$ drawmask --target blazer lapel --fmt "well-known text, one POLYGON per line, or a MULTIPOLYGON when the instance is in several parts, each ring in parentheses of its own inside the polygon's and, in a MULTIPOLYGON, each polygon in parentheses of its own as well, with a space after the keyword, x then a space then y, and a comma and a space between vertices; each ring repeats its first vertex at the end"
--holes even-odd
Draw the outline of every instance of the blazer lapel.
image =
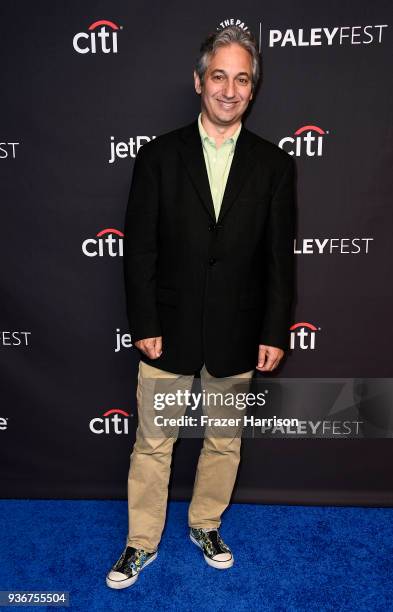
MULTIPOLYGON (((190 177, 195 188, 199 195, 202 202, 211 218, 216 221, 215 212, 210 187, 197 120, 180 129, 180 151, 190 177)), ((218 220, 219 223, 227 213, 235 201, 245 180, 252 167, 252 158, 251 151, 254 141, 252 133, 247 130, 243 124, 238 137, 224 193, 218 220)))

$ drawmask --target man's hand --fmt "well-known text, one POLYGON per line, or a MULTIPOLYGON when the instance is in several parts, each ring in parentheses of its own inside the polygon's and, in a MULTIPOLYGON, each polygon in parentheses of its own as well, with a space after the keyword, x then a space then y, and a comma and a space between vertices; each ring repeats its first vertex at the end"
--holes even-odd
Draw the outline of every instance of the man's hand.
POLYGON ((260 371, 272 371, 277 367, 281 360, 284 354, 283 350, 279 348, 265 345, 259 345, 258 359, 258 363, 256 369, 260 371))
POLYGON ((149 358, 152 359, 156 359, 161 356, 162 352, 162 336, 158 337, 155 337, 143 339, 137 341, 133 344, 149 358))

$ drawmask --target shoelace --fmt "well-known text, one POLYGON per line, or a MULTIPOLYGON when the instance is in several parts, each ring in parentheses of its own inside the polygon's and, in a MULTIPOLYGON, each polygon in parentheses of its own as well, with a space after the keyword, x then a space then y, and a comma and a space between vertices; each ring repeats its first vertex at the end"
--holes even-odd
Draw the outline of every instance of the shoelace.
POLYGON ((122 561, 120 565, 120 572, 122 568, 134 566, 136 567, 137 562, 140 557, 144 555, 144 551, 138 552, 137 548, 128 546, 130 547, 127 547, 126 552, 122 561))
POLYGON ((219 541, 218 529, 203 529, 202 531, 205 533, 209 533, 209 531, 211 535, 209 537, 210 545, 213 550, 213 555, 219 554, 219 553, 223 552, 223 550, 219 541))

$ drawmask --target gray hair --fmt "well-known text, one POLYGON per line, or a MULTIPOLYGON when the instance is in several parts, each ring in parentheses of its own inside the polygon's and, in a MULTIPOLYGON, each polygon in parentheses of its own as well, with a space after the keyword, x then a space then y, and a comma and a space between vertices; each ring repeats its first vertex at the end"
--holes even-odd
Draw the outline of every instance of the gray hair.
POLYGON ((203 42, 200 48, 200 52, 195 65, 195 70, 199 77, 201 84, 204 82, 204 76, 211 58, 214 54, 218 47, 227 45, 233 43, 237 43, 250 53, 252 61, 252 91, 255 90, 259 80, 261 71, 260 64, 260 57, 256 41, 252 33, 248 29, 247 31, 238 26, 229 26, 214 32, 211 32, 203 42))

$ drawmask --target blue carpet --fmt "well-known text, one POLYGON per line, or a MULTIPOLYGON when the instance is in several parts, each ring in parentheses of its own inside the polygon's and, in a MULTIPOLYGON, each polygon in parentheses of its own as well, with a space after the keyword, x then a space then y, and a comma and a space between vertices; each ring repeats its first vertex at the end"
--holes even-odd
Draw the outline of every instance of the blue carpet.
MULTIPOLYGON (((200 550, 189 540, 187 522, 188 502, 169 502, 167 521, 157 559, 141 573, 136 585, 121 591, 113 591, 105 585, 105 574, 123 550, 127 526, 127 502, 121 501, 1 500, 1 540, 0 590, 65 590, 70 592, 71 609, 87 612, 98 611, 138 610, 142 612, 174 610, 198 612, 277 611, 378 611, 385 612, 393 610, 393 508, 322 507, 234 504, 224 513, 221 534, 233 550, 236 564, 229 570, 216 570, 205 563, 200 550)), ((28 607, 22 610, 55 610, 55 607, 28 607)))

